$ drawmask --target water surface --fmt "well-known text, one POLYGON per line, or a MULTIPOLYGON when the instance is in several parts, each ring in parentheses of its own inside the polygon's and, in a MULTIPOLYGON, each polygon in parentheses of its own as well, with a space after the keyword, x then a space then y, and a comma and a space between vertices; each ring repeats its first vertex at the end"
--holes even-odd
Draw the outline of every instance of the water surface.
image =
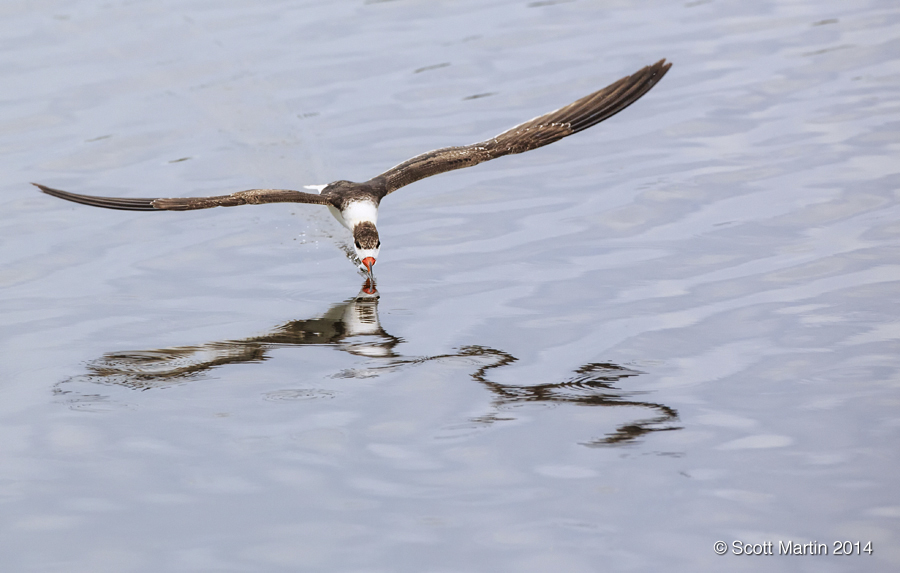
POLYGON ((277 2, 57 2, 0 6, 0 155, 5 176, 0 186, 0 341, 0 555, 7 571, 453 571, 894 571, 898 566, 900 387, 900 163, 900 9, 891 2, 508 2, 277 2), (101 196, 185 196, 364 179, 429 148, 476 142, 580 97, 663 57, 675 62, 668 76, 637 104, 602 125, 540 150, 422 181, 386 198, 380 216, 379 299, 359 289, 362 281, 345 254, 347 235, 323 208, 289 204, 154 215, 91 209, 38 194, 28 181, 101 196), (872 556, 716 556, 717 540, 751 542, 872 541, 872 556))

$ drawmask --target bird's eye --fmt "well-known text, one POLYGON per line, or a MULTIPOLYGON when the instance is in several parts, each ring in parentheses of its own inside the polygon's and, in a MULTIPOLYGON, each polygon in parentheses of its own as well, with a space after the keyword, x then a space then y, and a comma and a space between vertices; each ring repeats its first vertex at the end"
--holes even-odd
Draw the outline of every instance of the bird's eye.
POLYGON ((355 242, 355 245, 357 249, 361 249, 361 245, 359 241, 357 239, 355 242))
POLYGON ((379 240, 376 245, 376 248, 380 248, 381 243, 380 240, 379 240))

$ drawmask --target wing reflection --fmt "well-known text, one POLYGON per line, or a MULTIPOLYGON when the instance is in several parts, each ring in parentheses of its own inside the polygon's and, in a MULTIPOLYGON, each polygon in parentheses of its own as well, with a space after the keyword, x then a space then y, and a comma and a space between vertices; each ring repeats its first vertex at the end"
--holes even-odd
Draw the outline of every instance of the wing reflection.
POLYGON ((88 373, 59 383, 55 389, 57 395, 65 396, 70 405, 104 402, 105 396, 77 391, 72 383, 81 382, 121 386, 141 390, 164 387, 200 378, 209 370, 229 364, 252 363, 267 360, 271 349, 308 345, 329 346, 370 360, 362 374, 350 370, 339 373, 335 377, 370 376, 436 361, 464 361, 475 369, 471 376, 492 393, 492 413, 471 420, 474 424, 487 425, 511 419, 506 412, 530 403, 628 407, 646 410, 653 414, 620 426, 614 432, 582 444, 591 447, 613 446, 634 443, 648 433, 679 429, 677 411, 665 405, 636 399, 640 392, 628 392, 616 386, 620 381, 643 374, 637 370, 611 363, 589 363, 578 368, 571 377, 561 382, 530 384, 502 384, 488 379, 489 370, 510 365, 518 360, 504 351, 482 346, 466 346, 453 353, 422 357, 404 357, 395 350, 404 339, 389 334, 381 326, 378 314, 378 294, 367 282, 357 297, 334 305, 319 317, 288 322, 263 335, 244 339, 212 342, 201 345, 150 350, 109 353, 87 364, 88 373))
POLYGON ((584 406, 608 406, 645 408, 654 412, 655 416, 621 426, 615 432, 583 444, 592 447, 612 445, 631 442, 650 432, 681 429, 673 424, 678 420, 677 410, 665 405, 631 399, 642 392, 628 392, 614 386, 617 381, 643 374, 643 372, 612 363, 590 363, 577 369, 574 376, 563 382, 522 386, 502 385, 486 379, 482 370, 472 376, 487 386, 495 394, 494 405, 499 409, 521 402, 550 402, 574 404, 584 406))

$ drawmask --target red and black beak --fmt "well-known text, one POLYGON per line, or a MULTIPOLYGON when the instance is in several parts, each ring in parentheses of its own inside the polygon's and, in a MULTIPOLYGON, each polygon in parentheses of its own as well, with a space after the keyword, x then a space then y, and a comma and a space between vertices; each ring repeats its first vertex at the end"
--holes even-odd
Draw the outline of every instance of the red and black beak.
POLYGON ((373 275, 373 267, 376 261, 374 257, 365 257, 362 261, 363 266, 365 267, 368 274, 371 278, 373 275))

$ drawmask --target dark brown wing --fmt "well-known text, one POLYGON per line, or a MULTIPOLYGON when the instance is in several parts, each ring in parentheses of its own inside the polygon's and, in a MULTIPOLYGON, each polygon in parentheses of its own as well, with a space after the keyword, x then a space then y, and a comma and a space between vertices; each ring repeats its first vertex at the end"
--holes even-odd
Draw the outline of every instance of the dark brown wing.
POLYGON ((76 194, 32 183, 45 193, 66 200, 87 205, 111 209, 135 211, 180 211, 211 208, 221 206, 226 207, 250 204, 291 203, 330 204, 326 196, 290 190, 276 189, 254 189, 221 196, 188 198, 115 198, 76 194))
POLYGON ((427 177, 448 171, 468 167, 506 155, 520 153, 547 145, 574 133, 584 130, 618 113, 639 99, 661 79, 672 65, 663 59, 602 89, 557 110, 538 117, 510 129, 489 140, 462 147, 449 147, 435 150, 419 155, 392 168, 373 179, 385 185, 385 194, 427 177))

